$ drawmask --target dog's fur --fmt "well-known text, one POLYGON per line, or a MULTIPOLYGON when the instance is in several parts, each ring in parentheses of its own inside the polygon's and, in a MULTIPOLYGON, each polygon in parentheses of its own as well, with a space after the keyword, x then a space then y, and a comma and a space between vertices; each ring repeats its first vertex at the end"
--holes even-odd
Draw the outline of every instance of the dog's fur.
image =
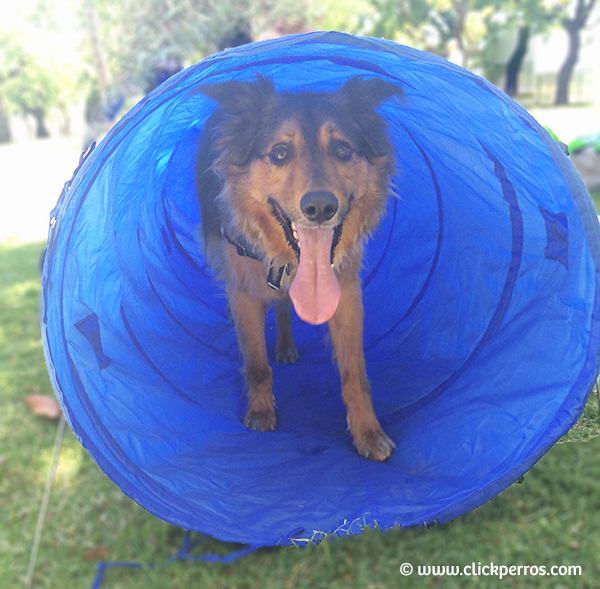
MULTIPOLYGON (((265 312, 274 303, 277 329, 276 360, 291 364, 299 358, 292 336, 290 289, 302 263, 302 239, 298 245, 296 228, 335 227, 330 259, 339 285, 339 301, 332 316, 326 316, 341 378, 349 428, 358 452, 368 459, 386 461, 396 444, 384 433, 374 413, 364 362, 362 292, 358 273, 361 266, 363 240, 375 228, 386 207, 390 177, 394 168, 393 149, 386 135, 385 122, 374 109, 393 95, 401 96, 403 90, 380 79, 351 78, 334 93, 276 93, 272 81, 259 76, 252 82, 233 81, 201 86, 199 90, 219 103, 206 125, 199 145, 196 180, 201 207, 204 237, 208 262, 225 283, 230 313, 235 324, 243 356, 248 393, 248 408, 244 423, 249 428, 266 431, 276 429, 271 367, 268 363, 265 341, 265 312), (320 216, 307 217, 304 196, 337 200, 337 205, 320 216), (279 291, 267 286, 267 275, 279 269, 279 291)), ((325 322, 317 318, 308 318, 309 323, 325 322)))

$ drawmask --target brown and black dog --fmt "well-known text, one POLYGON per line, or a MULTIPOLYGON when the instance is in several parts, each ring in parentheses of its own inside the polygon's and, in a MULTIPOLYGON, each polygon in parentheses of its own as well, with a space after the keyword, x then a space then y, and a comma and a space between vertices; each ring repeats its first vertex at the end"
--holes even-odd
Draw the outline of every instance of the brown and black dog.
POLYGON ((385 209, 394 165, 393 150, 386 133, 386 122, 374 111, 385 99, 403 94, 401 88, 378 78, 353 77, 334 93, 277 93, 271 80, 258 76, 253 82, 232 81, 200 86, 199 91, 219 102, 200 139, 196 176, 208 263, 225 283, 230 313, 235 324, 243 357, 248 394, 248 408, 244 423, 249 428, 266 431, 276 429, 271 367, 268 362, 265 340, 265 312, 274 303, 277 333, 275 356, 278 362, 295 363, 299 356, 291 332, 291 304, 304 321, 314 324, 328 323, 342 384, 342 397, 347 409, 347 422, 360 456, 384 462, 396 446, 382 429, 374 413, 363 353, 363 314, 361 285, 359 277, 364 239, 374 230, 385 209))

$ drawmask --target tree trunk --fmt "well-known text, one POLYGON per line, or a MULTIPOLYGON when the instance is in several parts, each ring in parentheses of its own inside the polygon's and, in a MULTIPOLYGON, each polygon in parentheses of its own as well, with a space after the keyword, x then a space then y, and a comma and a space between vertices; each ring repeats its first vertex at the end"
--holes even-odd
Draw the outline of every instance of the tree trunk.
POLYGON ((467 49, 464 42, 465 23, 467 11, 468 11, 467 0, 452 0, 452 4, 455 10, 455 18, 451 27, 451 34, 456 40, 460 56, 460 61, 459 65, 466 68, 468 66, 469 56, 467 49))
POLYGON ((569 38, 569 46, 567 56, 559 72, 557 80, 557 90, 555 100, 555 105, 564 105, 569 103, 569 85, 576 64, 579 58, 580 42, 580 33, 585 25, 590 14, 594 6, 596 0, 591 0, 586 4, 585 0, 577 0, 575 15, 573 19, 565 19, 563 23, 569 38))
POLYGON ((87 21, 89 33, 89 38, 91 46, 93 59, 98 81, 98 85, 101 97, 105 96, 111 84, 111 77, 106 62, 104 49, 102 45, 97 14, 93 7, 87 8, 87 21))
POLYGON ((36 122, 36 138, 41 139, 50 137, 50 134, 47 128, 45 120, 45 111, 41 108, 37 107, 35 108, 26 108, 26 112, 34 117, 36 122))
POLYGON ((517 45, 506 67, 506 74, 505 91, 509 96, 513 97, 518 94, 518 78, 523 61, 528 49, 528 45, 530 30, 529 26, 525 25, 519 28, 517 45))
POLYGON ((0 101, 0 143, 7 143, 11 142, 12 138, 9 121, 9 118, 2 103, 0 101))
POLYGON ((557 80, 557 90, 555 100, 555 105, 566 105, 569 101, 569 86, 572 75, 579 56, 580 41, 579 36, 579 29, 575 29, 573 25, 567 29, 569 40, 569 46, 567 56, 559 72, 557 80))

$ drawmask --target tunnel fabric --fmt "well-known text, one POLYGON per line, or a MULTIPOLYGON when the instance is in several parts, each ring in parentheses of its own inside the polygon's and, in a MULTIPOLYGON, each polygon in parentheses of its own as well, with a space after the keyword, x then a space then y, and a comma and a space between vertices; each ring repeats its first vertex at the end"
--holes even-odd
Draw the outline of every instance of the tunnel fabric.
POLYGON ((251 44, 219 53, 171 78, 136 105, 86 158, 54 209, 43 275, 42 333, 51 380, 72 430, 101 469, 129 496, 156 516, 186 529, 204 532, 224 541, 264 545, 317 542, 328 534, 360 533, 365 526, 385 528, 447 522, 487 501, 523 475, 571 426, 582 411, 598 371, 598 221, 584 185, 556 142, 526 111, 483 79, 438 57, 390 42, 335 33, 314 33, 251 44), (351 76, 381 77, 404 88, 406 101, 388 101, 377 110, 386 118, 399 165, 387 214, 366 247, 363 279, 366 359, 376 413, 398 448, 386 463, 373 463, 358 456, 348 433, 339 382, 326 339, 326 329, 294 320, 294 333, 301 360, 293 366, 274 363, 274 317, 268 314, 267 334, 278 414, 277 432, 255 432, 242 426, 245 403, 241 358, 222 292, 204 261, 194 177, 195 147, 215 104, 198 90, 202 83, 254 79, 257 73, 274 79, 276 91, 333 91, 351 76))

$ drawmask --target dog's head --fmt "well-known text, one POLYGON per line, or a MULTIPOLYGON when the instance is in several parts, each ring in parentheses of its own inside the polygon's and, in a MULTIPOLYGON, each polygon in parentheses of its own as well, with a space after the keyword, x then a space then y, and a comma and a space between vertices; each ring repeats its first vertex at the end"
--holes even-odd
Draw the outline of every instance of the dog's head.
POLYGON ((334 93, 276 93, 271 80, 258 76, 255 82, 230 81, 201 87, 202 92, 219 102, 224 116, 219 128, 217 169, 225 178, 244 174, 251 195, 260 202, 267 202, 269 198, 275 199, 296 223, 312 226, 323 224, 334 224, 345 216, 351 201, 373 190, 368 181, 376 182, 382 172, 389 176, 392 169, 393 149, 386 135, 386 122, 374 110, 388 97, 404 94, 402 89, 378 78, 368 79, 353 77, 334 93), (306 194, 330 192, 339 201, 334 217, 327 218, 335 207, 328 197, 316 198, 316 207, 301 204, 306 194))
POLYGON ((201 91, 218 102, 221 108, 218 124, 214 168, 221 177, 224 187, 222 198, 233 215, 243 216, 248 200, 266 210, 277 222, 274 227, 298 257, 319 256, 331 265, 339 266, 344 258, 376 225, 385 207, 390 176, 394 168, 393 150, 386 133, 386 121, 374 110, 387 98, 404 95, 402 89, 379 78, 366 79, 353 77, 334 93, 277 93, 271 80, 258 76, 255 82, 230 81, 201 87, 201 91))

